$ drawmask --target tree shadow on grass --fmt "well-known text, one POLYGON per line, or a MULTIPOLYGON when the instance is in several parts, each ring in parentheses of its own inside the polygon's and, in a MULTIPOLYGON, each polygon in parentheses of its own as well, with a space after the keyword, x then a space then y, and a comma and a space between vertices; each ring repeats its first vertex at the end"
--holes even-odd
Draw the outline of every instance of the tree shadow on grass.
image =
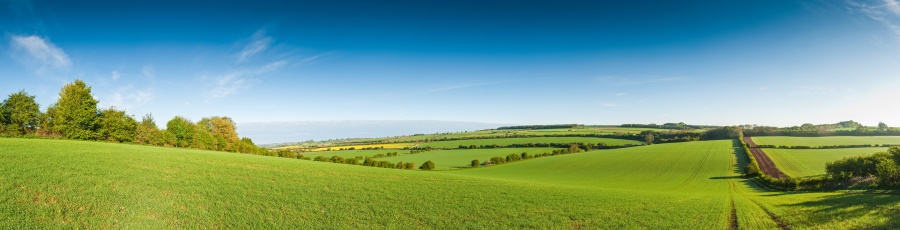
POLYGON ((736 139, 735 139, 733 140, 732 141, 732 148, 736 157, 736 164, 734 168, 734 172, 742 175, 746 172, 744 170, 746 166, 749 162, 747 155, 749 153, 745 153, 742 145, 740 141, 736 139))
POLYGON ((803 210, 810 210, 814 214, 797 216, 807 222, 819 226, 826 226, 837 221, 846 220, 868 215, 874 215, 878 219, 886 220, 882 223, 864 223, 868 226, 859 226, 854 228, 877 229, 900 229, 900 200, 900 196, 893 194, 849 193, 837 194, 827 196, 821 199, 786 205, 787 207, 796 208, 803 210))

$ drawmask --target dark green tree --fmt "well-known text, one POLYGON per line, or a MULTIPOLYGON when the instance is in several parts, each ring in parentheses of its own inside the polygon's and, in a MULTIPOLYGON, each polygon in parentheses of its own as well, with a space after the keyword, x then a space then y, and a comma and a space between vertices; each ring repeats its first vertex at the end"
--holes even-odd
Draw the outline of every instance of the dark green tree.
POLYGON ((159 145, 164 144, 160 131, 153 118, 152 114, 147 114, 142 117, 141 122, 137 125, 136 133, 135 142, 140 144, 159 145))
POLYGON ((471 163, 471 167, 476 168, 474 167, 479 167, 480 165, 480 161, 476 159, 474 160, 472 160, 471 163))
POLYGON ((116 142, 133 142, 136 136, 137 122, 134 118, 126 114, 125 110, 118 110, 113 107, 101 110, 99 118, 99 130, 98 128, 99 139, 116 142))
POLYGON ((435 167, 435 163, 429 160, 422 164, 419 168, 421 170, 433 170, 435 167))
POLYGON ((4 100, 0 106, 0 127, 5 127, 7 132, 17 135, 21 135, 34 133, 38 128, 40 124, 41 113, 39 106, 36 102, 34 96, 27 94, 24 90, 20 90, 19 92, 9 95, 8 99, 4 100))
POLYGON ((175 138, 175 146, 180 147, 188 147, 192 145, 195 131, 195 125, 188 119, 180 116, 176 116, 169 121, 167 123, 166 131, 172 134, 175 138))
POLYGON ((86 85, 82 80, 77 80, 64 86, 59 93, 59 98, 55 106, 55 110, 52 118, 53 130, 60 133, 66 137, 72 139, 93 140, 99 137, 97 130, 99 121, 98 116, 97 101, 91 93, 91 87, 86 85))

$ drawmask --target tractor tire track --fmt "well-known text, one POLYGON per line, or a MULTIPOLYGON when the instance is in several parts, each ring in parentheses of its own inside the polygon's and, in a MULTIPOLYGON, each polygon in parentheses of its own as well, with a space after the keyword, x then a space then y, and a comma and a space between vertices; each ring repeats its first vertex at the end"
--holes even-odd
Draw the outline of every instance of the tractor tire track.
POLYGON ((703 158, 689 178, 688 178, 682 183, 677 186, 672 190, 679 189, 685 186, 697 176, 705 164, 705 163, 710 157, 711 153, 714 148, 714 144, 710 144, 710 146, 703 158))

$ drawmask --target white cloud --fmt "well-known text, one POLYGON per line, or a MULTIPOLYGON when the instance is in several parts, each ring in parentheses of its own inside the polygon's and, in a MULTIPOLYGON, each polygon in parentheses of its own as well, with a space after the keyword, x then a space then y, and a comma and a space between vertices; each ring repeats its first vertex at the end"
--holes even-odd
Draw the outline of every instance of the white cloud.
POLYGON ((873 2, 869 1, 865 2, 855 0, 851 0, 847 3, 852 7, 851 9, 859 12, 867 16, 872 19, 881 23, 890 30, 897 36, 900 37, 900 1, 896 0, 882 0, 879 2, 873 2))
POLYGON ((119 72, 117 71, 113 71, 111 74, 112 81, 113 80, 118 80, 121 76, 119 72))
POLYGON ((272 44, 273 40, 272 38, 266 35, 264 30, 260 28, 251 38, 250 43, 246 45, 238 55, 238 59, 237 62, 240 63, 245 61, 249 58, 268 49, 271 44, 272 44))
MULTIPOLYGON (((230 71, 214 79, 218 79, 215 85, 208 96, 208 99, 214 99, 226 97, 235 93, 240 89, 248 87, 254 82, 256 81, 256 76, 278 70, 287 64, 287 60, 280 60, 278 61, 272 62, 257 68, 243 69, 230 71)), ((206 76, 202 76, 201 79, 207 78, 206 76)))
POLYGON ((677 77, 656 78, 650 79, 639 79, 635 78, 615 77, 600 77, 595 79, 608 86, 627 86, 642 85, 647 84, 668 82, 679 81, 685 80, 687 78, 677 77))
POLYGON ((65 68, 72 65, 71 61, 64 51, 53 44, 46 39, 33 35, 29 36, 11 36, 10 42, 14 52, 13 56, 26 63, 31 62, 38 66, 39 72, 47 67, 58 68, 65 68))
POLYGON ((149 88, 141 90, 135 90, 132 84, 128 86, 117 88, 106 97, 99 100, 101 104, 99 105, 102 107, 114 106, 117 108, 129 110, 138 107, 147 103, 154 99, 154 95, 151 89, 149 88))
POLYGON ((893 14, 900 15, 900 1, 896 0, 883 0, 885 8, 889 11, 893 13, 893 14))

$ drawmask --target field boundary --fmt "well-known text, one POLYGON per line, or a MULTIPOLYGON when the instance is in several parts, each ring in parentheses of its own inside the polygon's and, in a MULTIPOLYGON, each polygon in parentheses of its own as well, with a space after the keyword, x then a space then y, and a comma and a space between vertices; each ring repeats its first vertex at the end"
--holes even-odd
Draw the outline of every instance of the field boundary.
POLYGON ((762 149, 756 147, 756 144, 753 142, 752 137, 744 136, 743 141, 748 145, 750 152, 757 161, 761 171, 766 175, 771 177, 778 178, 785 178, 788 176, 781 171, 780 171, 774 163, 765 153, 762 149))

